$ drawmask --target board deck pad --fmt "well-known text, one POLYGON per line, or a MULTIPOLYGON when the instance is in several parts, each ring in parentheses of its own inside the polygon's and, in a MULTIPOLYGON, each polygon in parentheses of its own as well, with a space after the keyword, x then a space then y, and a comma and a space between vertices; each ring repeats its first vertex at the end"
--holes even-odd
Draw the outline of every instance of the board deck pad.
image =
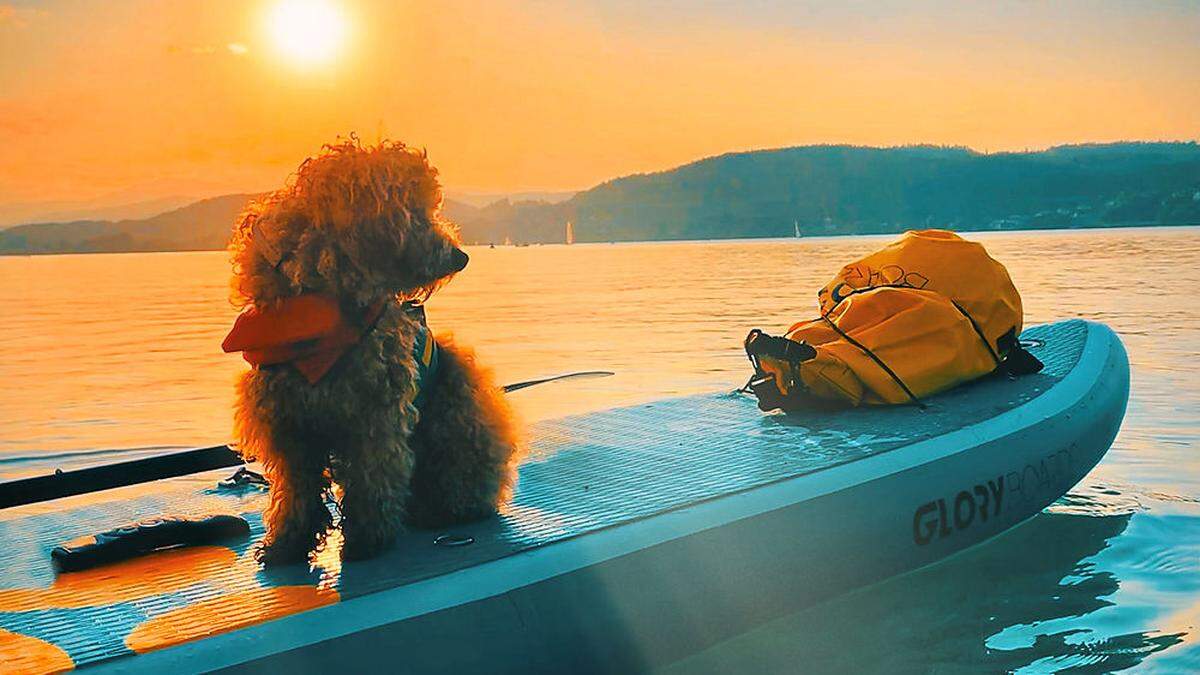
POLYGON ((1064 377, 1079 361, 1087 333, 1086 323, 1070 321, 1031 328, 1022 336, 1038 342, 1030 351, 1046 364, 1042 373, 1014 379, 995 375, 929 399, 926 410, 908 406, 815 411, 784 416, 760 414, 752 398, 741 394, 704 394, 573 416, 535 424, 514 499, 499 517, 444 530, 406 532, 392 550, 375 559, 343 566, 338 557, 339 537, 335 533, 311 564, 264 570, 254 561, 253 548, 264 532, 260 513, 267 496, 261 487, 218 487, 227 470, 0 511, 0 530, 5 574, 0 577, 0 672, 55 671, 178 644, 385 589, 394 588, 645 517, 822 470, 915 443, 989 418, 1036 398, 1064 377), (177 549, 87 571, 56 575, 50 564, 49 550, 63 541, 161 515, 201 515, 216 513, 242 514, 251 524, 251 537, 224 545, 177 549), (471 545, 448 547, 433 543, 440 534, 474 537, 471 545))

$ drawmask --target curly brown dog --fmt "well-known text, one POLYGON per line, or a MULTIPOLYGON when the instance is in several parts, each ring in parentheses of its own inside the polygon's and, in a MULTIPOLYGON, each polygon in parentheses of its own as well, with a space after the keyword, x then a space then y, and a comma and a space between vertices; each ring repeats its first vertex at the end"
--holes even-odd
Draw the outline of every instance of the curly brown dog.
POLYGON ((469 349, 456 344, 449 335, 429 335, 419 304, 467 264, 454 226, 440 216, 441 190, 425 154, 390 141, 366 148, 354 139, 325 147, 320 155, 304 162, 288 186, 250 205, 236 223, 230 247, 234 267, 233 298, 244 310, 225 344, 226 351, 241 351, 254 366, 239 381, 234 430, 243 456, 260 460, 272 487, 264 517, 267 533, 258 555, 265 564, 297 562, 322 545, 334 521, 323 497, 333 482, 339 487, 343 559, 369 558, 392 544, 404 524, 429 527, 478 519, 491 514, 512 494, 518 443, 515 426, 503 394, 469 349))

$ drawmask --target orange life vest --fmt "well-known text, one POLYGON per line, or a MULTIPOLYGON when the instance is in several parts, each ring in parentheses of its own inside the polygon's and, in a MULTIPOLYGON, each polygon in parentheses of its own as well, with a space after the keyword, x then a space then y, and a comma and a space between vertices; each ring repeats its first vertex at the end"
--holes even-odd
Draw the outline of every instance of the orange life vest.
POLYGON ((337 301, 331 297, 314 293, 287 298, 277 304, 264 307, 252 306, 242 312, 221 345, 225 353, 241 351, 246 361, 255 367, 286 363, 293 365, 311 384, 317 383, 332 367, 378 320, 387 305, 387 299, 382 299, 369 306, 363 316, 351 321, 344 316, 337 301))

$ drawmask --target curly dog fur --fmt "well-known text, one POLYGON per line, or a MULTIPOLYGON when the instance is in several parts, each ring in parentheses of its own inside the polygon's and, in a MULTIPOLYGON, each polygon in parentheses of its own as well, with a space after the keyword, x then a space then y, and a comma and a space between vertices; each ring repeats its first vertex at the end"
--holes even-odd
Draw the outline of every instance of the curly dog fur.
POLYGON ((343 559, 369 558, 391 545, 404 525, 437 526, 486 517, 512 495, 518 446, 517 429, 502 393, 469 349, 455 343, 450 335, 437 335, 441 361, 433 382, 421 383, 425 400, 420 411, 414 406, 419 376, 412 349, 421 323, 400 306, 404 300, 425 300, 463 266, 456 227, 440 216, 441 188, 425 154, 391 141, 365 147, 353 139, 328 146, 304 163, 287 186, 252 204, 239 218, 229 247, 234 267, 233 298, 236 305, 264 307, 307 292, 335 297, 346 316, 363 316, 370 304, 389 298, 379 321, 314 385, 288 364, 253 368, 239 379, 234 430, 243 456, 261 461, 272 488, 264 516, 267 532, 258 556, 266 564, 298 562, 321 546, 334 523, 323 497, 333 482, 339 487, 343 559))

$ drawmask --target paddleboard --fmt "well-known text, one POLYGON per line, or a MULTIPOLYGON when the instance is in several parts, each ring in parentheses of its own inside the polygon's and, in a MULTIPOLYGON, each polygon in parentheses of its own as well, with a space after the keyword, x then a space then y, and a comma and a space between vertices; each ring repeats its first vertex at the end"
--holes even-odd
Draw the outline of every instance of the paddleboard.
POLYGON ((4 574, 0 576, 0 671, 45 672, 77 667, 100 672, 324 672, 349 671, 518 672, 541 671, 632 672, 666 664, 786 613, 940 560, 992 538, 1036 514, 1067 492, 1100 460, 1118 432, 1128 396, 1129 370, 1121 340, 1105 326, 1076 320, 1029 328, 1022 338, 1046 367, 1041 373, 1018 378, 990 377, 928 400, 928 408, 895 407, 764 415, 742 394, 699 395, 569 417, 536 425, 514 501, 496 518, 444 530, 406 532, 390 552, 366 562, 341 564, 336 534, 310 565, 264 570, 253 561, 253 546, 262 536, 263 489, 254 485, 219 485, 230 469, 0 511, 4 574), (242 514, 251 524, 251 536, 225 544, 175 549, 82 572, 54 574, 48 552, 64 541, 156 515, 242 514))

